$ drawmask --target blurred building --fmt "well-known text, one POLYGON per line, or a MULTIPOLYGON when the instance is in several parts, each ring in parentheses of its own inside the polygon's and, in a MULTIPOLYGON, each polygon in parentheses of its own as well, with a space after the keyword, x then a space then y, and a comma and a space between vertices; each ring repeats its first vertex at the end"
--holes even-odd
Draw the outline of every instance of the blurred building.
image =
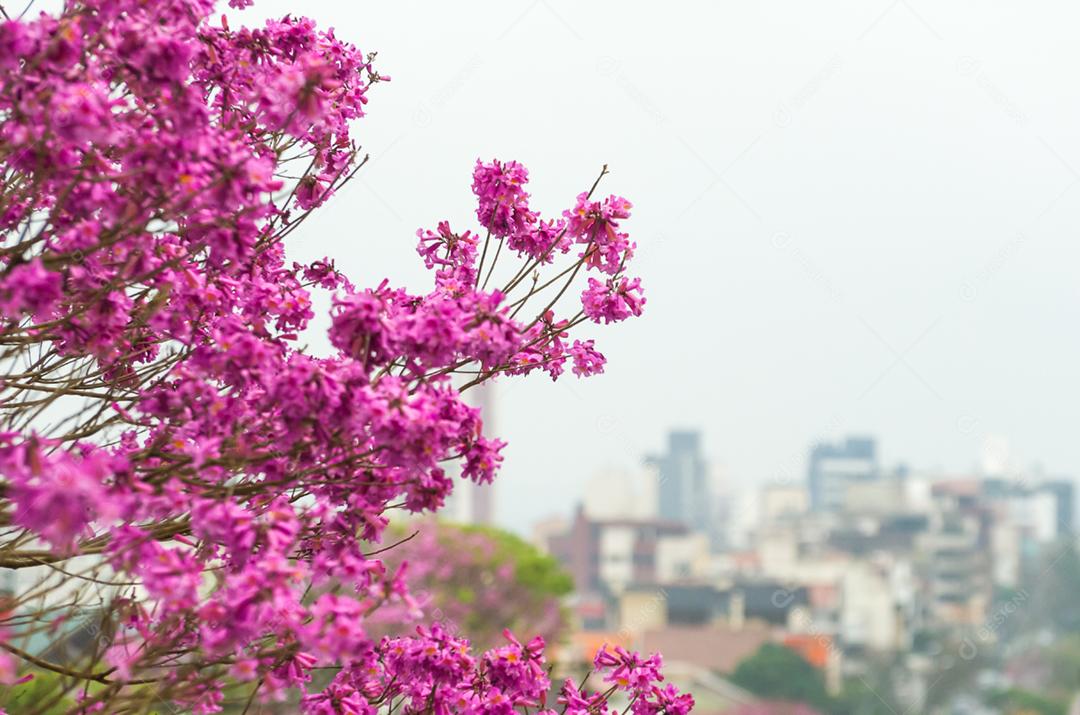
POLYGON ((763 518, 762 509, 764 501, 755 489, 744 487, 730 491, 723 505, 723 509, 718 518, 719 527, 722 533, 722 542, 726 550, 737 549, 747 549, 751 547, 755 532, 759 528, 763 518))
POLYGON ((709 583, 637 584, 627 588, 617 597, 617 622, 611 623, 625 633, 636 636, 645 630, 672 627, 711 627, 723 625, 736 630, 748 625, 785 630, 799 630, 792 624, 805 622, 811 596, 808 589, 767 579, 741 579, 735 582, 721 585, 709 583))
POLYGON ((655 467, 651 465, 640 465, 630 469, 615 467, 607 467, 596 472, 585 482, 583 502, 586 513, 591 517, 599 519, 635 518, 640 519, 657 519, 657 495, 658 481, 655 467))
POLYGON ((700 433, 695 431, 675 431, 668 434, 668 451, 661 455, 654 455, 647 458, 647 462, 655 467, 658 486, 658 517, 663 520, 683 523, 695 530, 712 535, 715 530, 712 518, 712 495, 708 478, 708 468, 702 452, 700 433))
POLYGON ((992 512, 988 509, 979 479, 969 479, 939 483, 934 486, 935 510, 930 516, 929 528, 920 541, 922 562, 930 596, 929 612, 935 622, 957 626, 976 626, 984 622, 992 596, 992 567, 991 542, 992 512))
POLYGON ((809 511, 809 494, 807 488, 801 485, 775 484, 764 487, 761 493, 761 520, 767 523, 801 518, 809 511))
POLYGON ((1036 482, 1025 478, 1016 479, 988 478, 983 480, 982 490, 987 500, 1001 507, 1004 517, 1024 529, 1031 538, 1044 543, 1061 538, 1074 532, 1075 487, 1071 481, 1063 479, 1048 480, 1036 482))
POLYGON ((849 437, 842 443, 819 443, 811 449, 808 466, 808 485, 811 508, 816 511, 839 510, 842 506, 849 486, 872 481, 878 478, 879 472, 875 439, 867 437, 849 437))
POLYGON ((707 536, 699 532, 691 532, 683 535, 671 534, 657 540, 655 576, 658 582, 671 583, 702 580, 709 574, 711 566, 710 544, 707 536))
POLYGON ((883 662, 904 662, 914 704, 932 680, 942 643, 956 643, 993 629, 995 588, 1024 586, 1023 577, 1064 539, 1075 537, 1075 491, 1071 481, 1011 470, 1006 476, 978 473, 955 476, 880 467, 875 440, 851 436, 838 443, 819 443, 811 449, 806 484, 777 484, 734 491, 719 502, 711 503, 710 482, 698 432, 673 432, 664 455, 650 457, 658 516, 638 506, 635 481, 622 473, 603 473, 594 479, 587 504, 568 525, 544 524, 543 529, 549 548, 574 576, 579 591, 570 605, 584 634, 617 633, 622 641, 646 650, 658 649, 705 672, 725 672, 766 642, 785 643, 823 671, 832 690, 838 689, 843 675, 859 674, 883 662), (728 531, 717 539, 718 524, 728 531))
POLYGON ((921 613, 915 569, 910 559, 881 552, 876 559, 861 559, 853 562, 845 571, 841 581, 841 601, 838 632, 843 635, 845 647, 880 653, 899 652, 908 650, 921 613))
POLYGON ((1060 479, 1033 483, 1025 479, 990 478, 982 481, 982 495, 994 515, 990 540, 994 584, 1011 588, 1020 586, 1024 563, 1037 557, 1042 549, 1074 535, 1074 485, 1069 481, 1060 479))
POLYGON ((534 522, 532 526, 531 543, 542 551, 550 553, 552 539, 559 537, 569 531, 571 522, 566 516, 554 515, 534 522))
POLYGON ((777 640, 778 634, 771 628, 759 624, 739 627, 720 625, 703 628, 683 626, 671 626, 646 630, 634 644, 646 652, 662 652, 666 660, 691 663, 718 673, 732 673, 739 663, 755 653, 763 644, 777 640))
POLYGON ((573 520, 566 532, 551 536, 548 541, 549 550, 571 574, 578 593, 619 593, 632 583, 656 583, 662 563, 664 568, 678 570, 679 566, 671 565, 682 557, 690 562, 695 560, 684 542, 691 532, 683 522, 658 519, 595 519, 588 515, 580 504, 573 520), (661 545, 668 540, 683 541, 683 546, 661 545))

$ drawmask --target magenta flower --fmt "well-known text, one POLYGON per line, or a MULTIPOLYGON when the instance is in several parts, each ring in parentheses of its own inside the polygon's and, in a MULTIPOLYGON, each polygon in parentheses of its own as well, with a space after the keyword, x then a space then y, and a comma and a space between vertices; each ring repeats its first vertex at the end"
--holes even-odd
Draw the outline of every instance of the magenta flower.
POLYGON ((573 361, 573 372, 580 377, 584 377, 602 373, 606 360, 604 355, 595 350, 593 340, 583 341, 575 340, 569 351, 573 361))
POLYGON ((477 483, 489 483, 493 480, 495 471, 503 459, 500 453, 506 443, 497 439, 489 439, 479 436, 472 444, 466 454, 466 462, 462 475, 477 483))
POLYGON ((105 484, 114 471, 109 457, 92 450, 79 457, 63 451, 45 455, 39 441, 33 440, 25 444, 0 446, 0 469, 10 485, 10 498, 15 505, 13 519, 15 523, 39 535, 55 547, 68 553, 74 549, 77 539, 89 535, 92 522, 109 519, 116 514, 115 502, 108 496, 105 484))
POLYGON ((589 277, 588 287, 582 294, 583 313, 592 321, 598 323, 602 321, 605 323, 618 322, 633 316, 640 316, 645 302, 638 278, 629 279, 625 278, 612 279, 602 282, 589 277))
POLYGON ((17 320, 22 318, 24 314, 32 316, 37 320, 45 320, 61 298, 62 276, 44 268, 40 259, 35 259, 30 262, 14 266, 0 284, 0 314, 10 319, 17 320))
POLYGON ((496 237, 514 236, 526 232, 537 221, 537 215, 528 208, 529 194, 523 190, 528 180, 528 172, 522 165, 514 161, 502 162, 496 160, 486 164, 478 160, 473 175, 473 192, 478 198, 477 218, 481 226, 490 231, 496 237))
POLYGON ((619 273, 633 254, 635 246, 629 239, 627 234, 619 231, 619 220, 629 217, 632 204, 624 198, 612 195, 602 202, 591 201, 585 192, 578 196, 575 208, 564 212, 567 223, 567 232, 585 246, 583 256, 589 266, 612 275, 619 273))

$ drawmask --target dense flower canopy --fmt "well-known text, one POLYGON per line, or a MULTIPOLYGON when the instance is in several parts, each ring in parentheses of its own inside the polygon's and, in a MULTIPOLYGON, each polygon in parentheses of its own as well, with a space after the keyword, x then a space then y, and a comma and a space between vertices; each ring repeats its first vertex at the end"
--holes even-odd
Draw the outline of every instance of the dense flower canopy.
MULTIPOLYGON (((419 233, 418 253, 435 278, 430 293, 412 294, 385 281, 374 288, 356 287, 329 258, 303 265, 286 260, 286 239, 365 164, 352 134, 373 87, 384 80, 367 55, 303 18, 288 17, 257 29, 231 28, 209 0, 80 0, 60 13, 0 23, 0 156, 4 178, 0 191, 0 565, 21 574, 5 621, 0 677, 18 678, 29 665, 66 675, 58 698, 71 698, 76 712, 145 710, 162 701, 201 713, 220 709, 226 682, 247 684, 250 701, 301 694, 308 713, 495 712, 544 707, 549 687, 540 640, 503 646, 479 655, 436 623, 406 637, 373 639, 364 621, 387 602, 412 606, 404 566, 391 571, 376 555, 393 511, 437 511, 453 487, 452 473, 480 483, 494 479, 504 442, 484 432, 479 412, 461 393, 486 380, 541 371, 557 379, 568 364, 579 377, 602 372, 605 360, 593 341, 568 338, 582 322, 609 323, 642 313, 641 282, 624 274, 634 247, 618 223, 629 216, 629 201, 583 192, 564 216, 545 220, 528 205, 526 169, 515 162, 478 162, 473 175, 479 225, 461 232, 444 223, 419 233), (79 663, 58 664, 24 651, 20 637, 76 616, 94 621, 95 644, 79 663), (312 290, 333 293, 328 357, 316 357, 301 346, 313 314, 312 290), (587 273, 593 273, 573 308, 560 299, 587 273), (314 674, 340 668, 327 687, 313 685, 314 674)), ((686 712, 692 701, 660 683, 659 661, 621 652, 597 660, 611 687, 592 694, 564 685, 560 710, 599 713, 612 692, 624 691, 637 713, 686 712)))
POLYGON ((515 535, 492 527, 463 525, 423 518, 400 524, 395 522, 385 538, 397 544, 383 555, 390 569, 407 562, 409 590, 420 606, 419 613, 394 605, 378 610, 369 621, 369 632, 378 633, 392 632, 415 622, 417 616, 436 619, 452 635, 468 638, 473 647, 488 647, 504 644, 502 632, 507 629, 557 643, 565 639, 570 613, 561 600, 573 591, 573 580, 556 559, 515 535))

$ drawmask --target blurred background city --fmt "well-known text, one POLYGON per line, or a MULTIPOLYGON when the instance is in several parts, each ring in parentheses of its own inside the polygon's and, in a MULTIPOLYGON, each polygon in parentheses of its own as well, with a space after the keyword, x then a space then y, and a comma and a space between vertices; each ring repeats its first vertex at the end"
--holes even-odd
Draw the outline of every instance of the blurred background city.
MULTIPOLYGON (((569 616, 561 656, 571 662, 587 661, 603 642, 663 652, 676 678, 693 691, 704 713, 1072 713, 1080 688, 1080 562, 1076 549, 1076 494, 1072 477, 1013 462, 1006 441, 989 441, 973 469, 951 474, 906 463, 884 464, 876 436, 846 435, 808 445, 805 458, 791 476, 758 486, 724 478, 701 430, 683 429, 668 432, 662 451, 642 455, 640 469, 601 471, 586 477, 583 498, 574 508, 528 525, 534 545, 553 556, 573 580, 573 593, 564 600, 569 616)), ((450 512, 462 521, 493 522, 491 486, 457 491, 450 512)))

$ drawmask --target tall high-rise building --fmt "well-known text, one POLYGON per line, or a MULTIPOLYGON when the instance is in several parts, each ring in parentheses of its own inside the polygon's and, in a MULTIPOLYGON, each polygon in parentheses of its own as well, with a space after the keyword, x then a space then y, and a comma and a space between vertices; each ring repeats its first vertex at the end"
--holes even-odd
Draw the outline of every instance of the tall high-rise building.
POLYGON ((1056 519, 1058 531, 1065 536, 1075 532, 1075 488, 1072 480, 1060 479, 1045 482, 1038 488, 1053 495, 1056 500, 1056 519))
MULTIPOLYGON (((495 524, 495 489, 493 484, 477 484, 464 479, 456 478, 454 488, 441 513, 443 518, 460 523, 491 526, 495 524)), ((469 390, 465 395, 481 412, 484 434, 489 437, 495 434, 495 408, 494 389, 490 381, 469 390)))
MULTIPOLYGON (((471 492, 472 516, 471 522, 478 525, 492 526, 495 522, 495 504, 494 483, 486 484, 473 484, 471 492)), ((476 404, 481 412, 485 434, 489 436, 494 435, 495 423, 495 413, 494 386, 490 381, 476 387, 476 404)))
POLYGON ((701 450, 701 434, 695 431, 672 431, 668 437, 668 448, 665 454, 649 457, 648 462, 656 467, 658 482, 658 515, 660 519, 682 523, 696 530, 712 534, 711 508, 712 496, 708 481, 707 465, 701 450))
POLYGON ((808 485, 811 509, 817 511, 834 511, 843 508, 847 490, 849 486, 874 480, 879 476, 876 445, 874 438, 849 436, 841 443, 819 443, 810 450, 808 468, 808 485))

